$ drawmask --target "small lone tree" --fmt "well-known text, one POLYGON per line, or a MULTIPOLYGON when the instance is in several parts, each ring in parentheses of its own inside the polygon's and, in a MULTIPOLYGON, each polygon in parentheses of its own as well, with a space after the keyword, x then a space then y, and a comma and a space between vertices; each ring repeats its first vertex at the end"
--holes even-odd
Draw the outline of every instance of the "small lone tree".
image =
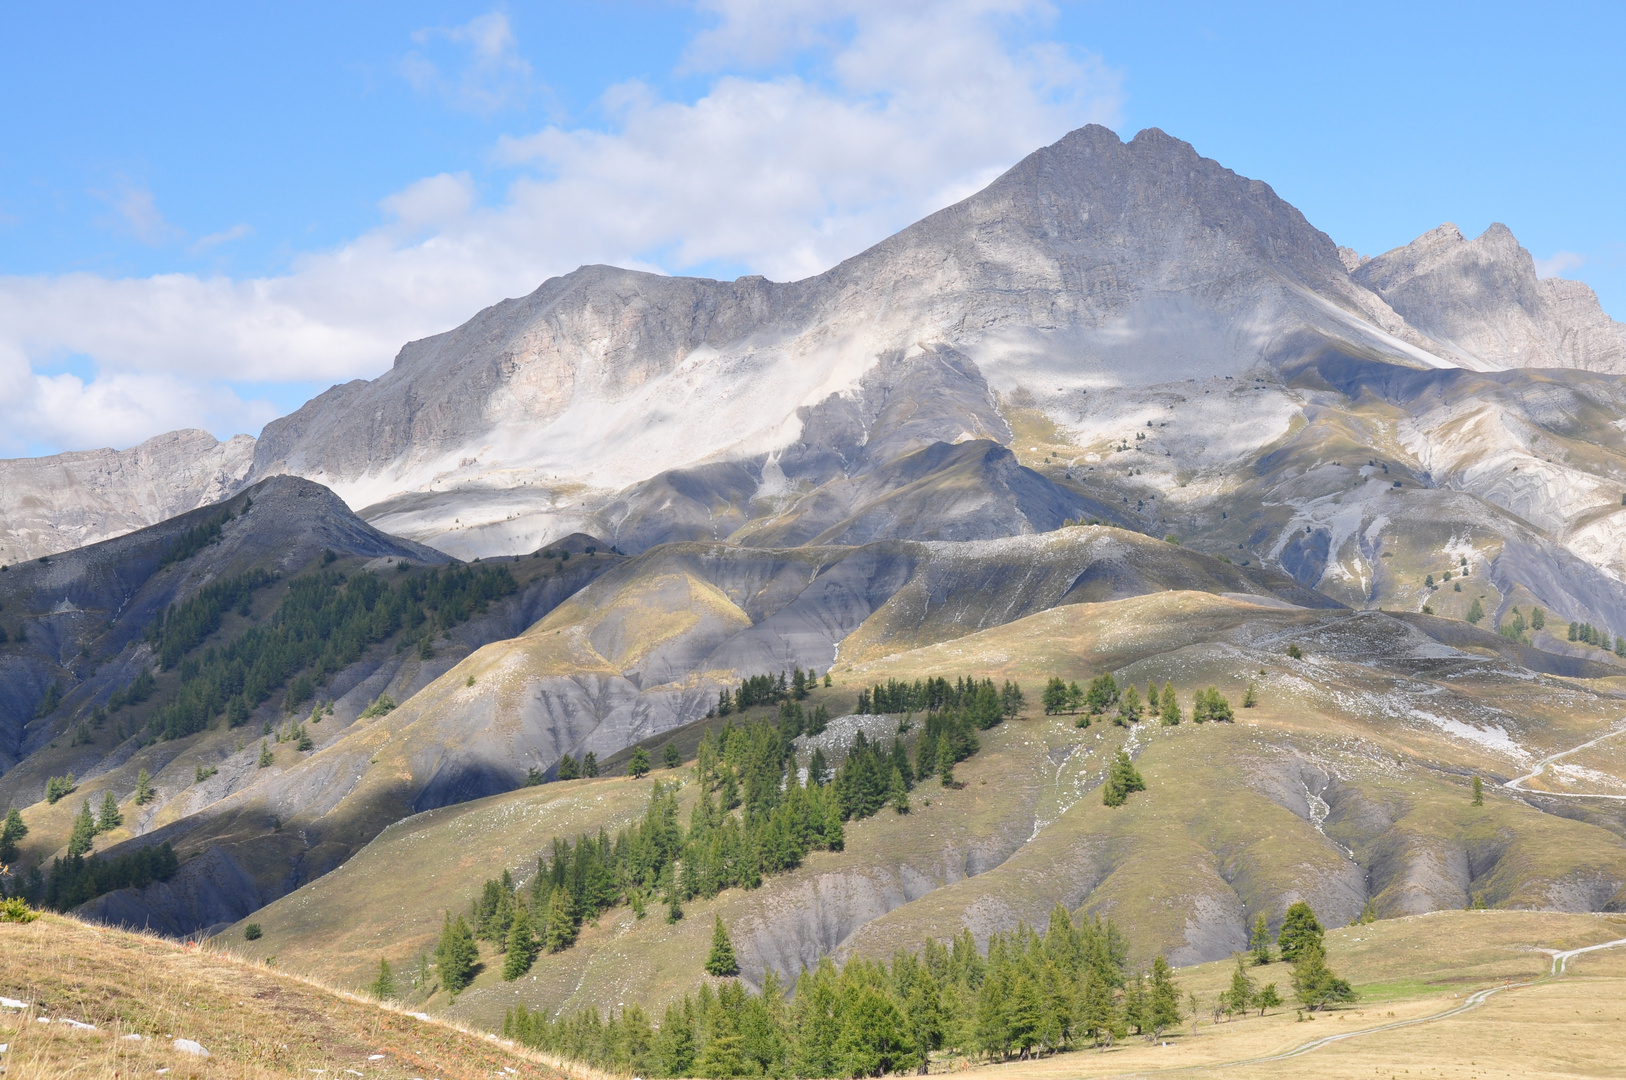
POLYGON ((1152 1035, 1154 1039, 1160 1036, 1164 1031, 1178 1026, 1182 1020, 1179 989, 1173 978, 1172 969, 1160 953, 1153 960, 1151 972, 1151 984, 1147 1012, 1152 1035))
POLYGON ((595 752, 589 751, 584 756, 582 761, 581 772, 584 777, 591 778, 598 776, 598 766, 595 752))
POLYGON ((629 761, 627 770, 629 775, 635 778, 641 778, 649 773, 651 766, 649 755, 645 748, 639 746, 634 751, 629 761))
POLYGON ((146 768, 142 768, 138 774, 134 801, 137 806, 144 805, 153 800, 156 796, 152 783, 151 775, 146 768))
POLYGON ((17 859, 17 842, 27 834, 28 829, 17 809, 13 806, 7 812, 3 825, 0 825, 0 864, 10 864, 17 859))
POLYGON ((1476 597, 1471 602, 1466 615, 1466 619, 1472 624, 1476 624, 1484 618, 1484 612, 1479 599, 1476 597))
POLYGON ((705 964, 705 972, 718 977, 731 977, 738 974, 739 967, 731 941, 719 916, 714 918, 714 930, 710 951, 705 964))
POLYGON ((367 988, 369 994, 380 1001, 396 997, 397 990, 393 973, 386 959, 381 957, 377 974, 374 980, 367 988))
POLYGON ((1242 705, 1243 708, 1254 708, 1257 704, 1257 693, 1255 683, 1251 680, 1247 683, 1242 705))
POLYGON ((1314 1011, 1330 1003, 1354 1001, 1355 996, 1349 983, 1337 977, 1326 964, 1325 952, 1319 940, 1305 942, 1294 964, 1293 983, 1295 995, 1307 1009, 1314 1011))
POLYGON ((1276 984, 1272 982, 1267 984, 1258 991, 1253 1000, 1253 1005, 1260 1010, 1260 1015, 1264 1016, 1267 1009, 1278 1007, 1283 1003, 1276 988, 1276 984))
POLYGON ((1257 916, 1252 928, 1249 944, 1249 949, 1256 965, 1268 965, 1272 959, 1269 928, 1265 914, 1261 912, 1257 916))
POLYGON ((1125 749, 1120 748, 1109 766, 1107 778, 1103 788, 1103 801, 1105 805, 1114 807, 1123 805, 1130 793, 1145 790, 1144 780, 1135 768, 1129 755, 1125 749))
POLYGON ((682 765, 682 755, 675 742, 668 742, 663 749, 662 756, 664 765, 670 769, 676 769, 682 765))
POLYGON ((1482 779, 1477 775, 1472 778, 1472 805, 1477 806, 1483 806, 1483 786, 1482 779))
POLYGON ((1221 994, 1221 1004, 1227 1014, 1240 1015, 1246 1013, 1254 1001, 1256 990, 1255 982, 1246 974, 1242 958, 1238 954, 1229 988, 1221 994))
POLYGON ((274 762, 274 757, 266 741, 262 740, 261 751, 258 760, 258 768, 264 768, 271 766, 274 762))
POLYGON ((122 824, 123 819, 113 792, 110 788, 105 792, 98 820, 98 831, 110 831, 122 824))
POLYGON ((1323 930, 1309 905, 1301 899, 1288 907, 1277 938, 1277 946, 1283 961, 1295 963, 1306 946, 1313 943, 1319 949, 1323 939, 1323 930))
POLYGON ((96 824, 87 799, 73 820, 71 833, 66 852, 70 857, 84 855, 90 852, 96 831, 96 824))

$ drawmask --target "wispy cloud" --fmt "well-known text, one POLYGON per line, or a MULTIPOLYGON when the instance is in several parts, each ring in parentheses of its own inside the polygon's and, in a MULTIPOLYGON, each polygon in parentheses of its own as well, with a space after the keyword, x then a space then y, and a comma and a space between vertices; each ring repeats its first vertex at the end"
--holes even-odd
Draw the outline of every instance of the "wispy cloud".
MULTIPOLYGON (((383 224, 332 250, 306 254, 282 275, 248 279, 171 274, 121 280, 88 274, 0 278, 0 437, 70 446, 105 444, 114 428, 134 440, 180 425, 242 431, 258 414, 215 390, 225 377, 246 382, 334 381, 377 375, 404 342, 452 327, 501 297, 525 294, 551 276, 596 261, 673 272, 722 265, 783 280, 816 273, 985 184, 1028 152, 1087 122, 1117 123, 1120 78, 1091 55, 1050 45, 1042 37, 1050 6, 1033 0, 943 0, 895 5, 709 2, 716 23, 693 43, 686 63, 711 73, 708 91, 694 101, 673 101, 637 81, 612 88, 603 96, 610 130, 553 125, 497 143, 494 153, 523 172, 494 203, 482 204, 467 173, 428 176, 381 200, 383 224), (77 389, 63 382, 47 395, 31 368, 66 354, 90 356, 100 375, 77 389), (100 410, 119 419, 107 428, 74 426, 100 410)), ((432 40, 463 45, 477 61, 530 78, 506 20, 494 14, 432 40)), ((466 100, 493 104, 502 92, 488 88, 466 100)))
POLYGON ((167 222, 157 207, 152 190, 125 177, 116 177, 113 190, 92 192, 116 212, 118 226, 141 242, 154 247, 184 239, 185 231, 167 222))
POLYGON ((1559 251, 1548 257, 1534 259, 1537 276, 1543 278, 1558 276, 1569 270, 1577 269, 1588 261, 1585 255, 1566 251, 1559 251))
POLYGON ((222 231, 206 235, 200 238, 187 248, 191 254, 202 254, 220 245, 250 236, 254 231, 252 227, 246 224, 240 223, 222 231))
POLYGON ((508 107, 525 104, 534 91, 533 69, 520 53, 518 43, 507 17, 498 11, 476 17, 459 27, 422 29, 412 36, 419 49, 409 53, 401 62, 402 75, 419 91, 436 93, 454 107, 486 116, 508 107), (455 47, 458 70, 449 76, 430 53, 443 51, 435 47, 443 42, 455 47))

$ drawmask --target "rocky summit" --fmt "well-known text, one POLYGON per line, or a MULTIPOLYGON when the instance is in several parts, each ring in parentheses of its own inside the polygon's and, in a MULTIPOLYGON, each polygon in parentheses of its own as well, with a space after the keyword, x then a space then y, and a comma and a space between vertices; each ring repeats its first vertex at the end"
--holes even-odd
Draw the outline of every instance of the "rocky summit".
MULTIPOLYGON (((957 1009, 981 1009, 1023 949, 1062 970, 1096 948, 1111 998, 1158 961, 1196 965, 1293 945, 1306 903, 1340 947, 1417 948, 1407 917, 1501 908, 1511 942, 1531 911, 1572 913, 1554 954, 1603 942, 1592 913, 1626 909, 1626 544, 1626 333, 1583 284, 1546 277, 1503 225, 1470 240, 1449 224, 1376 257, 1342 248, 1273 192, 1155 129, 1125 140, 1094 125, 1034 152, 988 186, 811 279, 716 281, 588 265, 402 350, 383 376, 333 387, 249 440, 178 431, 133 447, 0 463, 0 805, 18 811, 5 836, 8 892, 103 923, 216 939, 259 958, 580 1057, 599 1014, 696 1016, 716 987, 770 1013, 783 986, 882 961, 899 987, 917 952, 957 1009)), ((1403 976, 1357 950, 1374 987, 1403 976)))

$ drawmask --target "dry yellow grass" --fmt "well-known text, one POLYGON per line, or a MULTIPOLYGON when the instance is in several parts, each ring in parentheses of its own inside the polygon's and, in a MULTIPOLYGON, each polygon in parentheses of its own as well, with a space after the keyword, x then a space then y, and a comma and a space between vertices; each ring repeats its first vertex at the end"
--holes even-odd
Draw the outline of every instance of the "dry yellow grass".
POLYGON ((484 1035, 380 1005, 216 950, 91 925, 48 913, 31 924, 0 924, 0 994, 29 1003, 27 1010, 0 1009, 0 1068, 10 1080, 89 1080, 166 1072, 171 1079, 201 1077, 241 1080, 347 1080, 352 1075, 381 1080, 466 1080, 496 1076, 541 1080, 597 1076, 592 1070, 571 1066, 565 1072, 535 1054, 484 1035), (176 1050, 174 1039, 192 1039, 210 1052, 206 1059, 176 1050), (88 1030, 62 1022, 71 1019, 96 1028, 88 1030))

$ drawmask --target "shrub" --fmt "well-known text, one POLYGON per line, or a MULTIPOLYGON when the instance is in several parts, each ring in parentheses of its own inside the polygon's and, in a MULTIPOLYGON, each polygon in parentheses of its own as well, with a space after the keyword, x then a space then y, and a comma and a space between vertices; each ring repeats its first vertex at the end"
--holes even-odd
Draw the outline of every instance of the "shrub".
POLYGON ((39 917, 39 913, 31 909, 23 899, 14 897, 0 901, 0 922, 27 923, 34 921, 39 917))
POLYGON ((244 929, 244 936, 247 941, 254 941, 260 939, 263 935, 263 931, 261 925, 257 923, 248 923, 244 929))

